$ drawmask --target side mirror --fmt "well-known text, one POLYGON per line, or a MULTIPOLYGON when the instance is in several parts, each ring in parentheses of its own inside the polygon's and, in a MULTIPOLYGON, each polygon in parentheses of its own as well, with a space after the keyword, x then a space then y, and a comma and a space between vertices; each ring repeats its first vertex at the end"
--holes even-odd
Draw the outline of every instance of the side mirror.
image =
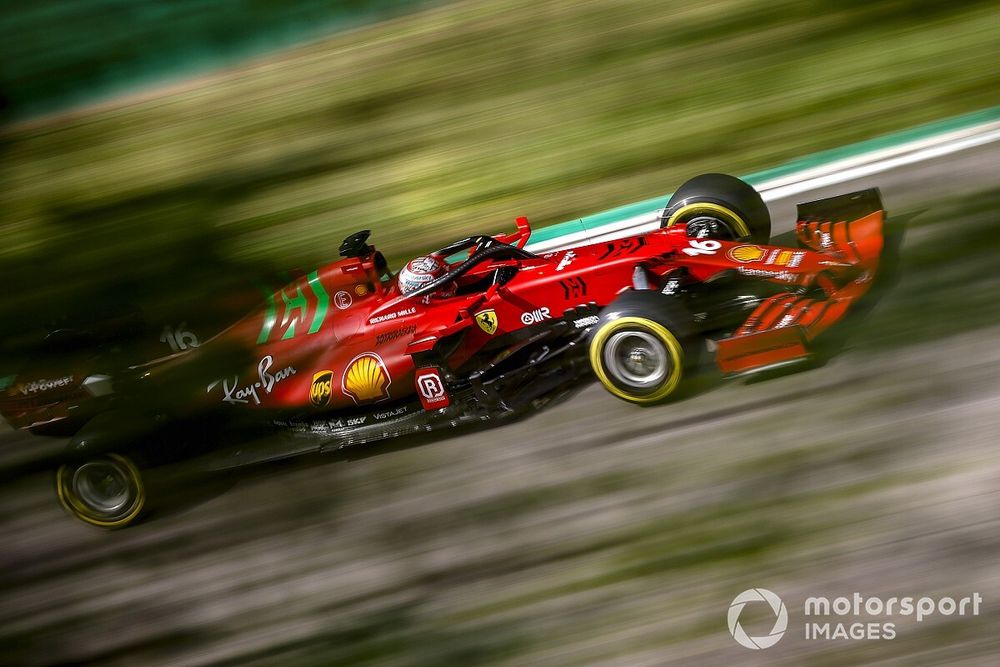
POLYGON ((351 235, 344 239, 339 249, 340 256, 347 258, 361 257, 366 256, 372 252, 373 248, 366 243, 371 234, 371 230, 362 230, 351 235))

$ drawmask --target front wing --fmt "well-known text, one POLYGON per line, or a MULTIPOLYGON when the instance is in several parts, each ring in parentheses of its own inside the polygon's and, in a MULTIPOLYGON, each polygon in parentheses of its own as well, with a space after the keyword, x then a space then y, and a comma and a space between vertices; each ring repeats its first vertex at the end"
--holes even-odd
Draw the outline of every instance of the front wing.
POLYGON ((731 336, 719 341, 716 356, 718 367, 727 374, 751 373, 808 361, 814 357, 818 339, 844 320, 846 316, 875 286, 886 245, 884 235, 885 213, 878 190, 872 189, 799 205, 795 230, 800 248, 828 255, 832 269, 829 273, 819 272, 810 288, 779 293, 763 301, 731 336), (844 264, 850 264, 850 270, 843 271, 844 264))

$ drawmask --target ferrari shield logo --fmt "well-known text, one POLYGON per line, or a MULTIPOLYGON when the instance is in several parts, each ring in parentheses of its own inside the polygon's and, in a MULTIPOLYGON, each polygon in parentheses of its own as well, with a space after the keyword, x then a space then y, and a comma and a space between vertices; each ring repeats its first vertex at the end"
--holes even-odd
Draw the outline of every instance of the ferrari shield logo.
POLYGON ((498 325, 497 315, 493 309, 488 309, 475 314, 475 319, 479 327, 487 334, 492 335, 496 332, 498 325))

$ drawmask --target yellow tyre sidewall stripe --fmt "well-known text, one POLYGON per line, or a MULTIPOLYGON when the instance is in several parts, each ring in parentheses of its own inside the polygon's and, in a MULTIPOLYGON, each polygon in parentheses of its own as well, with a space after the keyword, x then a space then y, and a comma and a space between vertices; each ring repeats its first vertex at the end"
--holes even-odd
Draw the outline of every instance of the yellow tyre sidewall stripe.
POLYGON ((667 328, 654 321, 640 317, 623 317, 611 321, 599 328, 591 342, 589 350, 589 356, 592 368, 603 386, 614 395, 634 403, 653 403, 663 400, 675 391, 683 376, 684 353, 680 342, 667 328), (602 353, 604 345, 608 338, 616 332, 630 327, 639 327, 655 335, 664 345, 673 363, 672 371, 660 388, 650 394, 642 395, 630 394, 614 384, 604 370, 602 353))
POLYGON ((729 208, 708 202, 697 202, 683 206, 671 215, 663 227, 670 227, 683 220, 689 219, 701 214, 711 214, 720 217, 733 226, 740 239, 744 239, 753 236, 749 226, 736 212, 729 208))
POLYGON ((141 512, 145 505, 146 496, 141 474, 137 466, 124 456, 111 454, 106 457, 115 461, 125 468, 130 478, 130 482, 136 486, 136 496, 132 507, 126 516, 113 520, 101 519, 93 516, 90 510, 76 498, 69 488, 67 477, 74 468, 69 465, 64 465, 59 468, 56 475, 56 487, 59 500, 62 506, 77 519, 89 524, 105 528, 115 528, 124 526, 133 521, 141 512))

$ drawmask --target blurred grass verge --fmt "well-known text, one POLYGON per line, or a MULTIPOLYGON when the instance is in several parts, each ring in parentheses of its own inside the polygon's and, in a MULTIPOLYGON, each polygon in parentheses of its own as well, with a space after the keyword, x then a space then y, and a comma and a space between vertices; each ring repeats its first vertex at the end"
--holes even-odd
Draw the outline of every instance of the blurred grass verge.
POLYGON ((723 0, 695 3, 647 1, 490 0, 451 3, 326 39, 161 93, 7 127, 0 134, 1 275, 7 290, 0 309, 5 335, 42 310, 52 314, 102 298, 154 304, 171 299, 190 302, 222 289, 238 274, 259 275, 269 266, 309 266, 332 258, 343 235, 371 227, 377 244, 396 261, 471 231, 496 232, 524 213, 538 224, 552 223, 666 192, 690 175, 707 170, 746 173, 808 153, 997 103, 1000 75, 993 58, 1000 49, 996 2, 953 3, 901 0, 880 3, 772 2, 723 0))
POLYGON ((418 9, 425 0, 190 0, 182 3, 156 0, 48 0, 41 3, 7 3, 0 15, 0 118, 23 119, 101 100, 230 65, 260 55, 418 9))

